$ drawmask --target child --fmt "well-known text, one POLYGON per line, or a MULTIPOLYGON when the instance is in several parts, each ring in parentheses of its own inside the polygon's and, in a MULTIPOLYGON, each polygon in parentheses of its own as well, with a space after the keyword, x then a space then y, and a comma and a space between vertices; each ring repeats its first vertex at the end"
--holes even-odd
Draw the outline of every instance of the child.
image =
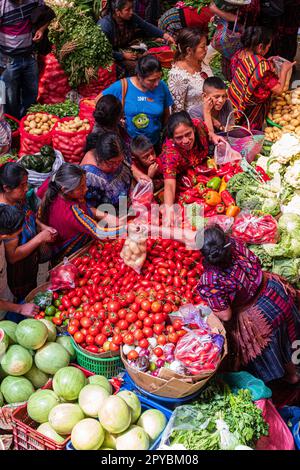
POLYGON ((145 180, 152 181, 154 188, 154 193, 163 187, 163 179, 161 174, 160 174, 155 151, 152 143, 147 137, 143 135, 139 135, 133 139, 131 143, 132 163, 132 171, 134 179, 138 182, 140 180, 145 180))
POLYGON ((32 317, 36 313, 38 313, 39 309, 35 304, 16 304, 12 302, 13 296, 8 286, 7 279, 7 267, 5 255, 5 243, 14 238, 18 237, 19 233, 21 232, 25 217, 23 212, 16 207, 5 204, 0 204, 0 321, 6 316, 7 319, 20 321, 23 317, 15 315, 20 314, 26 317, 32 317), (8 312, 14 312, 15 314, 11 313, 5 314, 8 312))
MULTIPOLYGON (((204 81, 203 90, 203 103, 191 107, 189 113, 192 118, 198 118, 203 119, 210 132, 220 132, 225 130, 226 124, 229 116, 233 109, 231 102, 227 97, 227 92, 225 83, 218 77, 209 77, 204 81)), ((234 114, 232 113, 229 120, 229 127, 234 126, 234 114)))

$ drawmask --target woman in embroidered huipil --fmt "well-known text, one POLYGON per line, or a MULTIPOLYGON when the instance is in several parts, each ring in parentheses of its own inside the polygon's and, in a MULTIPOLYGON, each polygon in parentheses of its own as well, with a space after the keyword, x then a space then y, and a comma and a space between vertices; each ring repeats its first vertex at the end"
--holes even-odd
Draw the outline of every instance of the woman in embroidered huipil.
POLYGON ((198 285, 198 289, 201 296, 208 304, 219 319, 223 321, 228 335, 232 364, 235 370, 246 368, 252 373, 266 382, 281 378, 285 378, 289 383, 295 383, 299 381, 296 366, 292 363, 293 343, 300 338, 300 317, 296 302, 296 292, 288 283, 276 275, 263 272, 258 258, 242 243, 227 236, 219 226, 211 226, 204 231, 204 243, 201 251, 204 257, 205 272, 201 277, 198 285))

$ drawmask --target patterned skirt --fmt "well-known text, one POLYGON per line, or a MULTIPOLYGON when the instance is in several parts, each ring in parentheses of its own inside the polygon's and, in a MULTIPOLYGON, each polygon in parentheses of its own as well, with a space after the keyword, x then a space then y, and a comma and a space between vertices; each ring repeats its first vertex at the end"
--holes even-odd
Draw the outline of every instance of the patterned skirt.
POLYGON ((176 35, 179 31, 181 29, 185 26, 182 21, 181 12, 182 11, 178 8, 174 7, 165 12, 160 18, 158 21, 158 27, 166 33, 173 35, 177 36, 176 35))
POLYGON ((235 370, 247 369, 251 373, 266 383, 283 377, 286 373, 285 366, 292 362, 292 356, 297 350, 297 343, 300 339, 300 316, 296 301, 295 292, 285 281, 269 274, 259 294, 250 305, 234 311, 235 315, 233 320, 226 327, 230 346, 232 362, 235 370))

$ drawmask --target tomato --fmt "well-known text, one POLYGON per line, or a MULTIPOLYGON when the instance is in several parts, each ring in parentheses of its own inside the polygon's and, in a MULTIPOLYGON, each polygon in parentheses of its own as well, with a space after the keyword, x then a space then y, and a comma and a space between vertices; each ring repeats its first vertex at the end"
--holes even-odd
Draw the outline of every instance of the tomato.
POLYGON ((130 345, 134 344, 134 339, 135 341, 134 335, 130 333, 128 333, 128 334, 124 336, 124 342, 126 345, 130 345))
POLYGON ((163 307, 163 312, 168 314, 172 312, 173 310, 173 308, 171 304, 170 303, 166 303, 163 307))
POLYGON ((116 301, 111 301, 108 303, 107 310, 110 312, 118 312, 118 309, 119 311, 121 307, 120 302, 116 301))
POLYGON ((85 349, 90 352, 96 354, 100 351, 99 350, 97 346, 93 345, 88 345, 85 349))
POLYGON ((106 342, 107 338, 108 337, 104 334, 100 334, 95 337, 95 343, 100 346, 101 346, 106 342))
POLYGON ((178 319, 176 320, 172 323, 172 325, 175 331, 181 330, 183 326, 183 322, 182 324, 181 320, 178 319))
POLYGON ((126 316, 126 321, 127 319, 128 323, 134 323, 138 318, 137 314, 134 312, 128 312, 126 316))
POLYGON ((94 337, 98 335, 100 331, 98 326, 96 326, 95 324, 91 326, 88 330, 89 335, 95 336, 94 337))
POLYGON ((134 324, 137 328, 138 329, 142 329, 143 327, 143 322, 141 320, 137 320, 137 322, 136 320, 134 324))
POLYGON ((119 320, 117 324, 118 327, 122 330, 127 330, 129 326, 129 324, 127 320, 119 320))
POLYGON ((103 306, 101 302, 97 302, 94 304, 94 308, 95 312, 98 312, 96 313, 100 312, 100 311, 103 307, 103 306))
POLYGON ((95 340, 95 337, 91 335, 87 335, 86 338, 86 342, 89 346, 90 345, 94 344, 95 340))
POLYGON ((135 300, 135 296, 133 292, 130 292, 126 294, 125 298, 128 304, 132 304, 135 300))
POLYGON ((53 323, 58 326, 62 325, 63 321, 63 320, 57 317, 53 317, 52 320, 53 323))
POLYGON ((143 331, 144 335, 149 338, 153 336, 153 329, 149 327, 144 327, 142 331, 143 331))
POLYGON ((85 338, 83 334, 81 332, 77 331, 74 335, 74 338, 75 342, 79 344, 83 342, 85 338))
POLYGON ((71 306, 72 305, 70 299, 66 298, 68 297, 63 297, 61 301, 62 305, 65 309, 69 309, 71 306))
POLYGON ((150 317, 146 317, 144 320, 144 326, 147 327, 152 327, 154 323, 153 319, 150 317))
POLYGON ((148 348, 149 344, 148 340, 145 338, 144 338, 140 340, 138 344, 139 344, 140 347, 144 349, 148 348))
POLYGON ((164 354, 162 348, 158 347, 156 347, 153 351, 156 356, 159 357, 160 357, 164 354))
POLYGON ((133 335, 135 340, 139 341, 140 340, 143 338, 144 338, 144 334, 142 330, 140 329, 138 329, 134 331, 133 335))
POLYGON ((138 313, 140 309, 140 305, 138 303, 134 302, 135 303, 132 303, 130 308, 131 310, 132 311, 136 313, 138 313))
POLYGON ((115 344, 112 340, 110 343, 109 350, 113 352, 115 352, 119 351, 119 345, 115 344))
POLYGON ((69 325, 73 325, 79 327, 80 323, 79 320, 72 318, 69 323, 69 325))
POLYGON ((178 331, 176 331, 176 332, 179 337, 181 337, 185 335, 186 333, 187 335, 187 331, 183 329, 182 329, 178 331))
POLYGON ((149 300, 143 300, 141 303, 140 308, 141 306, 141 309, 147 312, 149 312, 151 309, 151 302, 150 304, 149 300))
POLYGON ((111 322, 109 323, 117 324, 119 320, 118 314, 115 312, 110 311, 108 315, 108 320, 111 322))
POLYGON ((121 334, 115 334, 112 339, 113 342, 117 345, 119 345, 123 343, 123 338, 121 334))
POLYGON ((161 345, 165 345, 167 342, 166 336, 161 334, 161 336, 160 334, 157 338, 157 344, 161 345))
POLYGON ((138 351, 132 350, 128 353, 127 358, 127 359, 131 361, 132 360, 136 360, 139 356, 137 352, 138 351))
POLYGON ((170 333, 174 333, 175 331, 174 327, 171 325, 167 325, 166 328, 167 332, 170 333))
POLYGON ((122 310, 121 308, 118 312, 119 319, 125 319, 126 316, 128 312, 124 307, 122 310))
POLYGON ((111 326, 110 325, 106 325, 101 329, 101 333, 107 336, 110 336, 112 334, 113 330, 111 326))
POLYGON ((163 324, 154 324, 153 328, 153 332, 158 335, 159 335, 163 332, 165 327, 164 326, 163 324))
POLYGON ((159 301, 154 301, 151 305, 151 310, 153 313, 157 313, 162 311, 162 303, 159 301))
POLYGON ((168 338, 169 342, 173 343, 177 343, 177 342, 179 338, 178 334, 174 332, 175 333, 169 333, 168 338))
POLYGON ((137 315, 139 320, 143 321, 148 315, 148 313, 146 311, 142 310, 140 310, 137 315))
POLYGON ((80 323, 83 328, 87 328, 91 327, 93 323, 91 319, 87 317, 83 317, 82 319, 81 317, 80 323))
MULTIPOLYGON (((160 324, 164 322, 164 315, 161 313, 156 313, 153 317, 154 323, 156 324, 160 324)), ((147 324, 146 326, 148 326, 147 324)))

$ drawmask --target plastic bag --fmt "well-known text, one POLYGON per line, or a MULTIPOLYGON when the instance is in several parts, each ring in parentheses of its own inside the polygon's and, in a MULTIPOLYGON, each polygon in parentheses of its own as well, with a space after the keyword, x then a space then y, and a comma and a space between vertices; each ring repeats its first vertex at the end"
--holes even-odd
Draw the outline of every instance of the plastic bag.
POLYGON ((133 208, 141 206, 141 205, 146 207, 149 210, 153 201, 153 193, 154 189, 152 181, 141 180, 137 184, 133 190, 131 194, 131 201, 133 208))
POLYGON ((117 78, 116 75, 116 64, 113 64, 104 68, 99 67, 97 76, 97 80, 90 80, 88 84, 78 86, 78 91, 82 97, 87 97, 96 96, 115 82, 117 78))
POLYGON ((239 438, 234 434, 229 431, 229 428, 226 422, 222 419, 217 419, 216 421, 216 425, 217 429, 220 434, 220 446, 221 450, 234 450, 239 444, 240 446, 239 438))
POLYGON ((33 300, 33 303, 38 306, 43 310, 48 306, 50 306, 52 303, 53 296, 53 292, 48 290, 46 291, 40 292, 36 294, 33 300))
MULTIPOLYGON (((91 132, 91 124, 89 130, 82 130, 75 132, 67 132, 62 130, 58 128, 58 122, 54 127, 52 135, 53 147, 61 152, 66 162, 75 163, 80 163, 84 156, 84 150, 85 148, 87 135, 91 132)), ((75 117, 67 117, 60 120, 60 123, 71 121, 73 121, 75 117)))
MULTIPOLYGON (((280 76, 282 67, 285 62, 289 62, 289 61, 280 56, 273 56, 268 59, 268 60, 273 62, 277 76, 280 76)), ((291 68, 287 74, 287 75, 284 87, 284 91, 288 90, 293 70, 292 66, 291 68)))
POLYGON ((256 406, 257 406, 262 410, 262 414, 264 419, 269 425, 269 435, 261 437, 258 441, 256 445, 256 450, 295 450, 294 440, 292 434, 276 409, 271 400, 267 400, 263 399, 255 402, 256 406))
POLYGON ((5 119, 3 116, 1 119, 0 117, 0 155, 4 155, 5 154, 10 150, 12 137, 11 129, 9 124, 5 119))
POLYGON ((128 227, 128 236, 125 242, 122 250, 120 255, 126 265, 132 267, 139 275, 147 256, 147 244, 148 230, 146 226, 137 225, 132 223, 128 227))
POLYGON ((216 224, 220 226, 225 233, 229 232, 234 222, 234 217, 229 217, 225 215, 217 215, 215 216, 209 217, 206 222, 205 225, 207 227, 211 225, 215 225, 216 224))
POLYGON ((91 126, 94 126, 95 121, 94 117, 94 113, 96 104, 95 103, 95 98, 97 97, 93 96, 95 97, 84 98, 80 100, 79 105, 79 117, 82 119, 87 119, 91 122, 91 126))
POLYGON ((238 239, 246 243, 251 244, 255 244, 276 243, 278 239, 278 232, 277 221, 270 215, 259 216, 255 216, 247 212, 243 212, 235 218, 234 224, 232 228, 232 233, 233 237, 238 239))
POLYGON ((254 401, 265 398, 270 398, 272 395, 272 391, 265 385, 263 381, 255 377, 249 373, 245 371, 238 372, 232 372, 219 375, 221 379, 225 381, 229 386, 232 392, 235 394, 241 389, 246 389, 250 390, 253 402, 254 401))
POLYGON ((54 125, 58 121, 58 117, 47 113, 38 113, 40 114, 50 116, 53 121, 53 125, 50 131, 40 135, 31 134, 25 130, 25 122, 30 115, 30 114, 22 118, 20 122, 20 149, 19 156, 30 155, 34 154, 39 152, 42 147, 46 145, 52 145, 52 136, 54 125))
POLYGON ((61 66, 53 53, 40 57, 43 66, 42 71, 40 75, 39 81, 38 98, 38 102, 42 104, 54 104, 64 102, 67 94, 71 89, 68 81, 68 77, 61 66))
POLYGON ((203 318, 202 319, 200 315, 207 316, 211 313, 211 309, 206 306, 195 306, 191 304, 186 304, 188 305, 181 306, 177 312, 172 313, 168 314, 172 324, 176 320, 180 320, 184 326, 188 326, 190 328, 199 328, 203 330, 210 331, 210 329, 203 318))
POLYGON ((215 146, 214 154, 214 158, 217 165, 223 165, 229 163, 233 163, 241 160, 242 158, 241 154, 233 149, 228 142, 221 142, 215 146))
POLYGON ((78 269, 70 262, 69 262, 68 258, 64 258, 63 265, 58 266, 51 271, 50 276, 50 284, 49 288, 53 291, 62 289, 70 289, 75 287, 78 274, 78 269))
MULTIPOLYGON (((48 173, 40 173, 33 170, 27 170, 28 176, 28 183, 33 186, 37 188, 41 186, 47 178, 51 177, 60 167, 64 162, 64 160, 62 154, 57 150, 55 150, 55 153, 56 157, 52 167, 52 171, 48 173)), ((23 160, 21 158, 19 161, 23 160)))
POLYGON ((208 332, 208 328, 206 325, 206 329, 191 330, 180 339, 176 346, 175 353, 175 359, 181 361, 185 366, 188 372, 193 375, 197 375, 209 371, 214 371, 220 361, 222 350, 224 343, 224 337, 221 335, 208 332))

